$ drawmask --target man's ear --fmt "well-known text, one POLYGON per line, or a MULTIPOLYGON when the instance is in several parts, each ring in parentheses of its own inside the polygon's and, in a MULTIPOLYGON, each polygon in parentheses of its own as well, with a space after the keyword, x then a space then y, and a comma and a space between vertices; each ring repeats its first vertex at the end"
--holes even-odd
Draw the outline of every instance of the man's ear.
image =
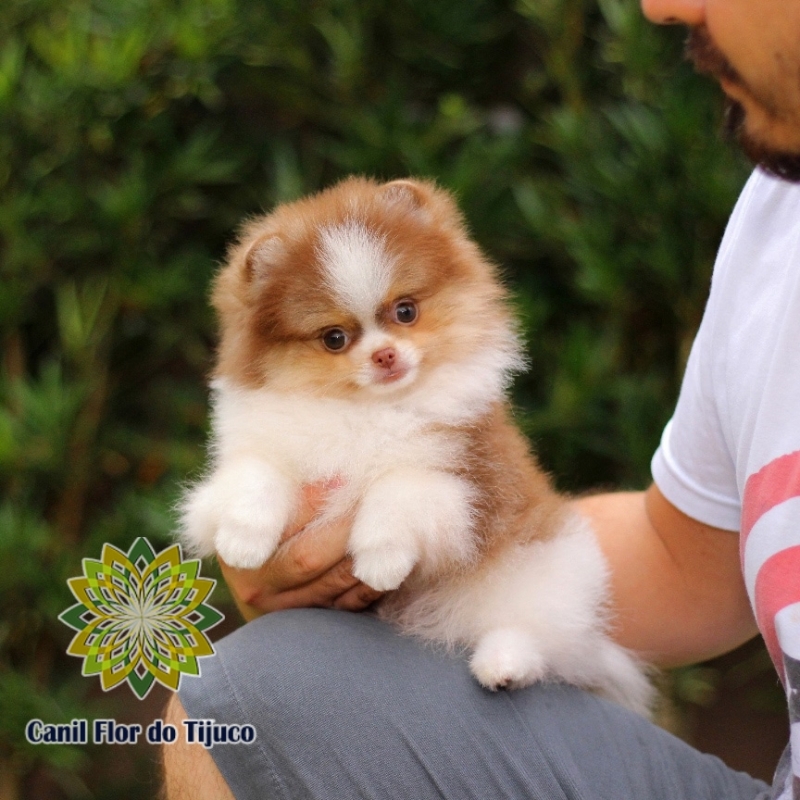
POLYGON ((245 255, 244 264, 244 275, 247 282, 256 285, 262 283, 268 276, 274 266, 284 253, 284 243, 278 235, 269 234, 257 240, 252 244, 245 255))
POLYGON ((406 179, 401 179, 386 183, 381 188, 381 194, 387 202, 403 206, 412 211, 421 211, 427 203, 428 197, 428 192, 423 184, 417 181, 406 179))

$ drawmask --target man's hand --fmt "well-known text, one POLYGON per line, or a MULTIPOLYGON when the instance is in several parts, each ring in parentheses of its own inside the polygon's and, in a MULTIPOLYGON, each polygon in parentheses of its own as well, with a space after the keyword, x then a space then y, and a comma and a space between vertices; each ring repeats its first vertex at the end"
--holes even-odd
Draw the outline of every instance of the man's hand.
POLYGON ((231 568, 220 559, 221 570, 242 615, 248 621, 271 611, 302 607, 329 607, 355 611, 363 610, 382 595, 352 576, 352 562, 347 553, 347 544, 352 524, 351 517, 344 517, 324 526, 314 524, 331 486, 316 484, 304 487, 301 502, 281 540, 281 544, 273 556, 259 568, 251 570, 231 568))

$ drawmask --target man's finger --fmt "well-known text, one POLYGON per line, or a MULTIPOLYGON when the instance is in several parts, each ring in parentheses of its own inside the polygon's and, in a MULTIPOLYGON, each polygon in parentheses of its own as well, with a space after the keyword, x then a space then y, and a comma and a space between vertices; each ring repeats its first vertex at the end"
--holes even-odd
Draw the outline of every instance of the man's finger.
POLYGON ((268 592, 270 566, 268 562, 258 569, 240 569, 229 566, 218 556, 218 560, 223 577, 240 612, 246 621, 250 621, 265 611, 262 607, 263 596, 268 592))
POLYGON ((308 525, 303 531, 284 542, 268 563, 269 571, 264 578, 275 593, 297 588, 322 576, 344 559, 347 554, 347 545, 353 518, 345 516, 323 525, 308 525))
POLYGON ((273 595, 266 599, 267 611, 272 611, 302 607, 317 607, 328 608, 332 607, 335 600, 352 589, 358 584, 358 580, 352 575, 352 561, 348 558, 342 560, 326 573, 315 580, 303 586, 273 595))
POLYGON ((359 582, 334 600, 332 607, 338 609, 352 611, 361 611, 367 608, 379 599, 383 593, 376 590, 363 583, 359 582))

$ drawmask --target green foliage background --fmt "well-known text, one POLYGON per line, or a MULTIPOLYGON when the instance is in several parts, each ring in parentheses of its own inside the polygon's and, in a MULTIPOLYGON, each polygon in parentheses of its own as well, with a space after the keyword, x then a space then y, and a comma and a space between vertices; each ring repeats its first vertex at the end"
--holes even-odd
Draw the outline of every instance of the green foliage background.
POLYGON ((747 169, 719 139, 716 91, 681 62, 682 31, 654 29, 643 20, 634 0, 7 0, 0 5, 0 484, 0 798, 42 797, 153 797, 152 767, 120 789, 97 766, 109 750, 30 746, 24 741, 23 723, 35 716, 54 722, 109 712, 109 704, 64 653, 71 634, 55 617, 72 602, 65 579, 80 573, 80 558, 97 557, 104 541, 126 549, 138 534, 165 543, 175 522, 172 508, 183 481, 200 467, 206 427, 205 378, 213 345, 213 322, 206 304, 208 282, 239 220, 356 172, 388 178, 410 175, 431 176, 456 193, 479 243, 508 271, 528 336, 532 370, 515 386, 520 419, 563 488, 646 485, 651 454, 673 405, 687 350, 702 312, 715 249, 747 169))

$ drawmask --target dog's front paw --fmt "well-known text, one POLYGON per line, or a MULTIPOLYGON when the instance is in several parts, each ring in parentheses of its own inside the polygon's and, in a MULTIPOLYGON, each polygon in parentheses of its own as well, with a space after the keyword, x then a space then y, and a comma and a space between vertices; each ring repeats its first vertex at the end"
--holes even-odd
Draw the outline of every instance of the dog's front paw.
POLYGON ((354 553, 353 575, 364 583, 377 591, 388 591, 397 589, 408 576, 416 564, 417 558, 414 552, 397 548, 384 547, 367 549, 354 553))
POLYGON ((261 528, 250 525, 245 526, 227 522, 218 529, 215 541, 216 554, 229 566, 241 569, 253 569, 262 565, 275 551, 278 539, 272 531, 266 532, 261 528))
POLYGON ((251 569, 260 566, 273 554, 288 523, 293 505, 293 495, 291 486, 277 475, 272 475, 265 469, 256 469, 251 466, 248 470, 240 468, 238 474, 231 470, 222 486, 224 490, 219 493, 220 507, 218 514, 218 525, 214 541, 216 551, 223 561, 233 567, 251 569))
POLYGON ((241 498, 221 516, 220 524, 215 539, 216 552, 228 565, 238 568, 251 569, 260 566, 274 553, 289 518, 285 505, 279 502, 271 504, 262 497, 249 499, 241 498))
POLYGON ((500 629, 489 632, 479 642, 470 660, 470 669, 481 685, 493 691, 505 688, 517 688, 528 685, 544 677, 546 666, 544 658, 532 638, 524 632, 514 629, 500 629))

